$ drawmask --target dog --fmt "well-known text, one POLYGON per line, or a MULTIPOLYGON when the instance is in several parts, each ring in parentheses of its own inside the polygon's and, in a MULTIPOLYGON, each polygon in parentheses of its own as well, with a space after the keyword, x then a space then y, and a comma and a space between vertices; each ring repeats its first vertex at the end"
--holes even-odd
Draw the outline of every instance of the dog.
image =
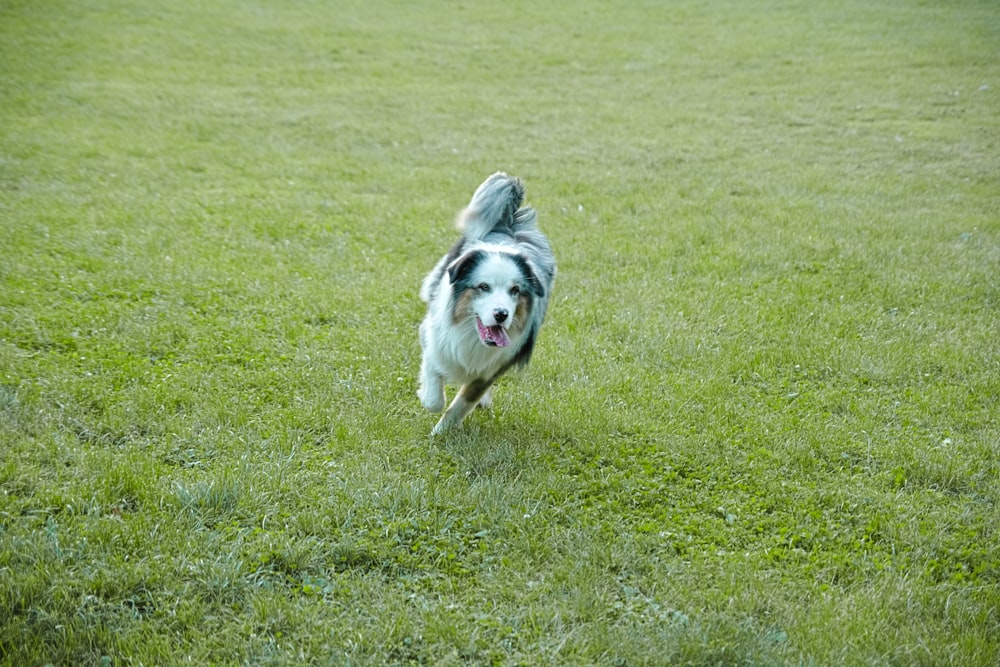
POLYGON ((528 365, 545 316, 556 272, 555 260, 548 239, 537 227, 537 213, 531 206, 522 206, 526 190, 521 180, 500 171, 488 177, 475 191, 469 204, 459 215, 458 226, 463 235, 423 280, 419 295, 427 305, 427 312, 419 327, 422 358, 418 396, 423 406, 432 413, 441 413, 446 403, 445 382, 460 386, 456 397, 432 430, 432 436, 459 425, 477 405, 488 409, 492 404, 492 384, 509 369, 528 365))

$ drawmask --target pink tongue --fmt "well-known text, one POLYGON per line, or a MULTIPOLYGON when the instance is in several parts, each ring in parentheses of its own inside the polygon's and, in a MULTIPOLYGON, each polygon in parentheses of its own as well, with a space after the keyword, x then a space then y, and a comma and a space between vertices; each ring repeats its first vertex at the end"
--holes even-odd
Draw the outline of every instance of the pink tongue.
POLYGON ((477 324, 482 342, 500 347, 505 347, 509 345, 511 341, 502 326, 496 325, 487 327, 481 321, 477 319, 477 324))

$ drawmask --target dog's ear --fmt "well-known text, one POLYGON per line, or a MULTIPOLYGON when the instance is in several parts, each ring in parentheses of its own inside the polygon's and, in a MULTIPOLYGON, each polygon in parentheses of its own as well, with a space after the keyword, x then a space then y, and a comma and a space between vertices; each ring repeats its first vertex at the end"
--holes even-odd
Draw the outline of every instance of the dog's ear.
POLYGON ((448 265, 447 270, 449 280, 452 285, 456 285, 465 282, 474 269, 478 266, 484 257, 484 253, 479 250, 472 250, 461 255, 450 264, 448 265))
POLYGON ((514 260, 522 274, 532 293, 539 298, 545 297, 545 287, 542 282, 538 277, 537 273, 529 261, 522 255, 514 255, 514 260))

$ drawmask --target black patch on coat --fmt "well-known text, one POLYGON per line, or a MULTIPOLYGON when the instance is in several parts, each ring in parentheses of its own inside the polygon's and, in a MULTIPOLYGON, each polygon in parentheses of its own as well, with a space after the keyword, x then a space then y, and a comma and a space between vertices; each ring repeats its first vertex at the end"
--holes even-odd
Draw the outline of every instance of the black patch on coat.
POLYGON ((539 298, 545 297, 545 288, 527 259, 521 254, 511 255, 512 259, 517 266, 524 277, 527 284, 532 294, 539 298))
POLYGON ((538 332, 538 327, 532 327, 521 346, 516 355, 505 365, 489 380, 489 384, 493 383, 501 376, 513 367, 523 367, 529 364, 535 344, 538 332))
MULTIPOLYGON (((454 292, 457 293, 469 285, 467 284, 469 276, 481 263, 485 257, 485 252, 478 250, 473 250, 459 257, 448 265, 446 270, 448 274, 450 283, 455 287, 454 292)), ((453 250, 462 250, 456 246, 453 250)))
POLYGON ((479 401, 492 384, 492 380, 476 379, 463 386, 460 390, 460 395, 467 401, 472 404, 478 403, 479 401))

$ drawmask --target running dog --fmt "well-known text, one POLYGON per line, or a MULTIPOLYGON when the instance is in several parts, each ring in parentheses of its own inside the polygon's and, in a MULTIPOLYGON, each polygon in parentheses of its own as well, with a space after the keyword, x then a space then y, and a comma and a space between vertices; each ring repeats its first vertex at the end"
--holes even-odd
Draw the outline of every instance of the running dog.
POLYGON ((460 424, 477 405, 488 409, 492 402, 492 384, 511 367, 527 365, 544 319, 556 271, 555 259, 547 238, 537 227, 535 209, 524 205, 524 185, 516 178, 499 171, 488 178, 477 188, 469 204, 459 215, 458 226, 463 235, 421 283, 420 297, 429 307, 418 331, 423 352, 418 396, 425 409, 438 414, 446 407, 445 381, 461 386, 458 393, 431 433, 435 435, 460 424))

